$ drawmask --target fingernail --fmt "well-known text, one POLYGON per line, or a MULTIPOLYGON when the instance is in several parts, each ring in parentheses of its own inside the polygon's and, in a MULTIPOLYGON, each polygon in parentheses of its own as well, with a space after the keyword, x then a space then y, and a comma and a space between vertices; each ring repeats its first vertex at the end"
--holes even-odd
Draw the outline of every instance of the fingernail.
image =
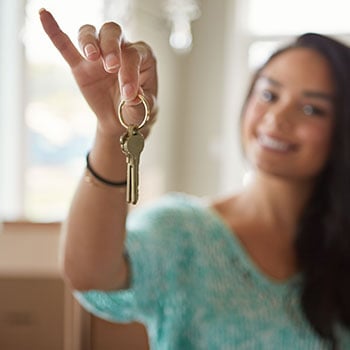
POLYGON ((119 63, 117 58, 116 55, 112 54, 108 54, 105 59, 105 62, 107 70, 113 70, 119 66, 119 63))
POLYGON ((133 98, 134 89, 133 88, 132 84, 128 83, 122 87, 122 97, 125 101, 126 100, 133 98))
POLYGON ((84 52, 86 56, 87 57, 89 58, 90 57, 97 53, 97 49, 96 48, 93 44, 90 43, 88 44, 84 47, 84 52))
POLYGON ((47 10, 45 8, 40 8, 38 12, 40 15, 43 11, 44 12, 47 10))

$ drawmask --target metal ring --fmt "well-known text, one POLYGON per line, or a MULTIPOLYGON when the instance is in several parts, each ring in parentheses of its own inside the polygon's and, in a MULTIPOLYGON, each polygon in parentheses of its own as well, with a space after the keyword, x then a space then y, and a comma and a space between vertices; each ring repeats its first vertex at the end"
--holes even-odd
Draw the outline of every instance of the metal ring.
MULTIPOLYGON (((136 125, 137 128, 140 129, 144 127, 149 120, 150 116, 150 109, 147 101, 145 97, 141 94, 139 94, 138 97, 141 101, 144 107, 145 111, 144 119, 142 121, 139 125, 136 125)), ((125 122, 122 113, 123 106, 124 106, 126 102, 125 100, 121 100, 118 107, 118 117, 121 124, 124 128, 128 129, 130 125, 129 125, 126 123, 125 122)))

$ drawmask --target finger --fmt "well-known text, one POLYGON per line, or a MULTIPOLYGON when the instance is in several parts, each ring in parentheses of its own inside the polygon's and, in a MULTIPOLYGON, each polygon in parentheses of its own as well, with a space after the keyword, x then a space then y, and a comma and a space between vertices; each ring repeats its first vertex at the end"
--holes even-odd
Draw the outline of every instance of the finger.
POLYGON ((140 85, 140 73, 141 69, 145 69, 145 64, 150 64, 151 56, 153 57, 152 52, 146 44, 139 42, 140 43, 126 44, 122 45, 121 56, 121 67, 119 73, 120 90, 122 95, 122 98, 128 101, 134 100, 142 89, 140 85))
POLYGON ((66 61, 70 66, 70 67, 74 67, 81 62, 83 58, 73 44, 70 39, 59 27, 56 21, 51 13, 44 9, 41 9, 39 12, 41 22, 44 29, 46 33, 49 37, 52 42, 56 47, 66 61))
POLYGON ((122 33, 121 29, 119 25, 113 22, 106 22, 101 28, 99 35, 99 40, 101 53, 102 53, 105 70, 110 73, 116 73, 120 66, 120 43, 122 39, 122 33))
POLYGON ((96 34, 96 28, 93 26, 88 24, 81 27, 80 26, 78 38, 79 45, 81 49, 84 53, 87 59, 93 61, 97 60, 100 56, 99 43, 98 45, 96 34))

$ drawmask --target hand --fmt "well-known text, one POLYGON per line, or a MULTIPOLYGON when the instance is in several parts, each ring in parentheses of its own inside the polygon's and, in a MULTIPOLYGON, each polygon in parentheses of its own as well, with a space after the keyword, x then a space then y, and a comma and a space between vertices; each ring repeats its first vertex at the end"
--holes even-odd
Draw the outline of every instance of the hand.
POLYGON ((99 131, 106 135, 118 136, 126 130, 118 122, 117 109, 121 98, 127 101, 123 110, 123 114, 127 123, 139 124, 144 115, 144 109, 137 95, 140 93, 144 94, 152 110, 154 111, 157 92, 157 82, 156 61, 150 48, 144 42, 132 43, 126 41, 118 24, 112 22, 106 23, 102 26, 97 37, 95 27, 91 25, 83 25, 79 31, 79 46, 85 56, 82 56, 69 38, 59 27, 51 13, 43 9, 40 12, 40 17, 44 30, 70 67, 77 83, 83 95, 91 108, 97 116, 99 131))

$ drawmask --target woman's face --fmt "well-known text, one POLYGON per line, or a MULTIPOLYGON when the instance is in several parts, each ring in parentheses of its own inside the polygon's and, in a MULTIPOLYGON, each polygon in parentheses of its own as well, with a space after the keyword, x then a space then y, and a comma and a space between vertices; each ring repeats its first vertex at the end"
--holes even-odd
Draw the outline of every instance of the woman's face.
POLYGON ((311 179, 318 175, 326 163, 330 152, 332 132, 334 123, 334 100, 335 88, 330 69, 325 58, 313 50, 304 48, 294 48, 278 55, 263 69, 256 82, 245 109, 242 128, 244 148, 249 162, 258 170, 276 176, 300 180, 311 179))

